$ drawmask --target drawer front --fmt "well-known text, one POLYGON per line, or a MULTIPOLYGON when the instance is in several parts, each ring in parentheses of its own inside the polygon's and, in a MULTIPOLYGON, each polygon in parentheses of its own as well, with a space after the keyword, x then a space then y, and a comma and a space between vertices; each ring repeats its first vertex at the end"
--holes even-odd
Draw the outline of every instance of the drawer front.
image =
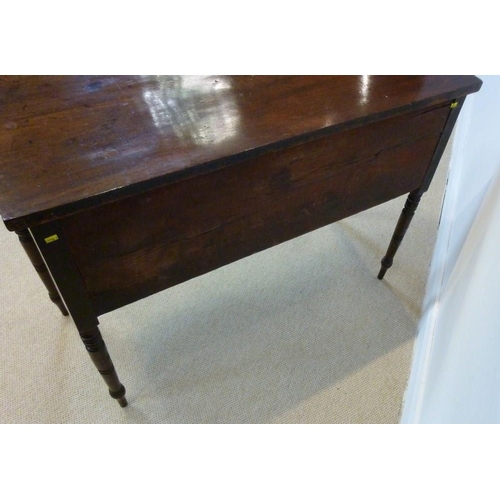
POLYGON ((263 155, 220 170, 188 179, 68 217, 61 221, 88 292, 99 315, 232 262, 239 259, 409 192, 420 185, 435 150, 450 109, 446 106, 389 119, 263 155))

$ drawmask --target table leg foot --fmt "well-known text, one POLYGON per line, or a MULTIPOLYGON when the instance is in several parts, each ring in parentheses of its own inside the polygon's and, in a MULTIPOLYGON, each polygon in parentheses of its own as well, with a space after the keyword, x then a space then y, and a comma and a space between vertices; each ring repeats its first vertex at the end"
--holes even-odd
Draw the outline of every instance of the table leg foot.
POLYGON ((423 193, 418 190, 415 190, 410 193, 407 199, 399 219, 387 251, 381 262, 381 268, 378 277, 379 280, 383 279, 386 272, 393 264, 393 259, 402 241, 418 206, 423 193))
POLYGON ((90 331, 80 332, 80 336, 94 364, 103 378, 109 389, 110 396, 118 401, 120 407, 126 407, 128 403, 125 397, 125 387, 121 384, 101 334, 97 326, 90 331))
POLYGON ((123 408, 127 406, 128 404, 127 400, 125 397, 125 388, 122 384, 121 387, 118 391, 112 391, 111 389, 109 390, 110 396, 118 401, 119 405, 123 408))

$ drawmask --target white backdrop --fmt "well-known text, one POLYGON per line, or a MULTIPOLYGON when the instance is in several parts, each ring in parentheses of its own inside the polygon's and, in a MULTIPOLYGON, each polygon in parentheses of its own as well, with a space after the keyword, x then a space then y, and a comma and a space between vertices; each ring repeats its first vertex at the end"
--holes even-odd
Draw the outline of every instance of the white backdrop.
POLYGON ((449 180, 424 305, 424 311, 417 338, 412 369, 403 408, 402 423, 500 423, 500 76, 480 76, 484 85, 478 93, 468 97, 457 125, 451 158, 449 180))

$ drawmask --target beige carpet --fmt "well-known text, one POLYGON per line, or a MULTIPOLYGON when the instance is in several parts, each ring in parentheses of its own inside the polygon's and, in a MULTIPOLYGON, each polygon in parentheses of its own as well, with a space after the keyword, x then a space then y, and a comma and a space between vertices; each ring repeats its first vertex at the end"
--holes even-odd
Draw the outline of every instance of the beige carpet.
POLYGON ((130 406, 123 410, 108 396, 106 387, 91 362, 70 319, 62 317, 52 303, 13 234, 0 227, 2 255, 0 277, 1 324, 0 329, 0 403, 2 423, 398 423, 410 366, 413 345, 437 228, 449 157, 446 153, 430 191, 424 197, 393 266, 382 283, 376 279, 380 263, 406 197, 400 198, 236 263, 101 317, 101 330, 126 390, 130 406))

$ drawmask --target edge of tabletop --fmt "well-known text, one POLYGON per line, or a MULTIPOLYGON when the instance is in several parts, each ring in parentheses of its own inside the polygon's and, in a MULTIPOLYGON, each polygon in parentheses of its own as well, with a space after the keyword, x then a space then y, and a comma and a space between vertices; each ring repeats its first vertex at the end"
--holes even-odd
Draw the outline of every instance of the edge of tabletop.
POLYGON ((236 164, 268 152, 281 150, 294 145, 317 139, 329 134, 341 132, 413 111, 417 111, 429 107, 443 105, 454 100, 479 91, 483 82, 475 76, 470 76, 470 83, 452 90, 422 100, 411 102, 402 106, 359 117, 352 120, 330 126, 233 154, 223 158, 199 164, 183 170, 173 172, 137 183, 105 191, 96 195, 52 208, 40 211, 13 217, 2 217, 4 223, 8 230, 17 231, 36 226, 79 212, 124 199, 160 187, 236 164))

